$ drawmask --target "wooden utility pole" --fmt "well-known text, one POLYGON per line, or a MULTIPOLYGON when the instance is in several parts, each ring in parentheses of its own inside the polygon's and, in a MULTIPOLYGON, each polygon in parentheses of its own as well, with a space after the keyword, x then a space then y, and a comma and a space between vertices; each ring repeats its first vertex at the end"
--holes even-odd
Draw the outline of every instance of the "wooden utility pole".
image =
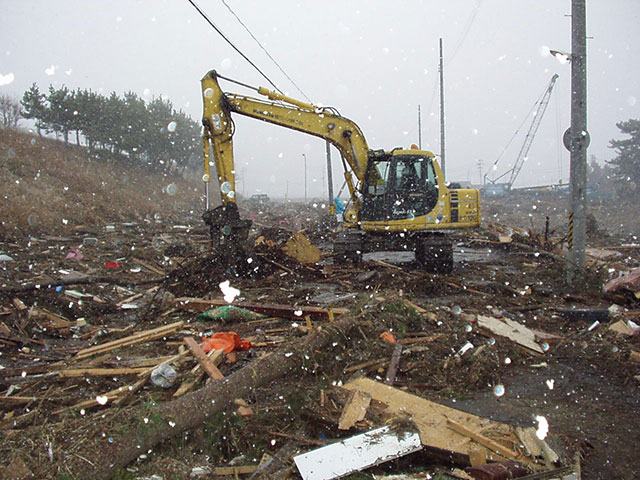
POLYGON ((565 132, 564 139, 565 146, 570 152, 570 198, 568 243, 569 249, 567 275, 568 282, 573 285, 577 285, 582 280, 585 263, 586 229, 586 196, 587 148, 589 144, 589 136, 587 128, 586 22, 586 0, 572 0, 572 44, 571 63, 572 85, 571 100, 571 127, 565 132))
POLYGON ((439 64, 440 82, 440 119, 441 123, 440 134, 440 146, 441 168, 446 181, 445 143, 445 127, 444 104, 444 84, 443 61, 443 45, 442 38, 439 38, 439 44, 440 60, 439 64))

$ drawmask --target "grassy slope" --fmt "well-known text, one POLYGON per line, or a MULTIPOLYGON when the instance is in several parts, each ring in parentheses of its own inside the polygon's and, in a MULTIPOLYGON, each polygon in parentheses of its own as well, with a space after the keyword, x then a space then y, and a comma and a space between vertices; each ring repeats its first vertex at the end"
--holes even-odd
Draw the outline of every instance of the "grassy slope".
POLYGON ((27 235, 62 233, 78 226, 93 228, 117 221, 139 222, 149 215, 159 214, 164 218, 193 210, 197 216, 203 207, 200 184, 197 178, 187 181, 178 176, 151 173, 140 166, 135 166, 111 159, 99 160, 85 148, 71 145, 19 131, 0 129, 0 239, 9 240, 23 238, 27 235), (177 194, 170 196, 163 192, 163 188, 172 183, 177 186, 177 194))

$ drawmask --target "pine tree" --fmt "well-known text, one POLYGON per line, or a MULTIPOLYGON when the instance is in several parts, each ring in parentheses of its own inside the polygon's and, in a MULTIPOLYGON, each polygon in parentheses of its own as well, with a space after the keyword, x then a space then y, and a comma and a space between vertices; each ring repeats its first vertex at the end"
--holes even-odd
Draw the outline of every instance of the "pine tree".
POLYGON ((69 133, 73 128, 74 120, 73 110, 74 112, 72 97, 68 88, 64 86, 57 90, 52 86, 50 86, 47 98, 49 105, 47 120, 48 127, 53 130, 56 134, 62 133, 66 144, 69 138, 69 133))
POLYGON ((626 121, 617 123, 617 126, 622 134, 628 135, 630 138, 620 140, 614 139, 610 140, 609 147, 615 149, 617 156, 607 162, 612 166, 619 185, 619 192, 623 194, 631 194, 640 198, 640 120, 632 119, 626 121))
POLYGON ((23 110, 22 116, 26 119, 33 119, 39 135, 42 136, 41 130, 45 128, 45 117, 47 108, 45 104, 45 95, 40 92, 36 83, 33 83, 29 90, 24 93, 21 103, 23 110))

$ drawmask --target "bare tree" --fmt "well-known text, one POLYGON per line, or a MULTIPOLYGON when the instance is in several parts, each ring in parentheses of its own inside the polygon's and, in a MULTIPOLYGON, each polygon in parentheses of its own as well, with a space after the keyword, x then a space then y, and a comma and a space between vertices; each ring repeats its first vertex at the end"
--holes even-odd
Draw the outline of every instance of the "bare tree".
POLYGON ((0 116, 2 123, 2 128, 16 128, 18 124, 19 120, 23 118, 21 105, 19 101, 7 95, 0 95, 0 116))

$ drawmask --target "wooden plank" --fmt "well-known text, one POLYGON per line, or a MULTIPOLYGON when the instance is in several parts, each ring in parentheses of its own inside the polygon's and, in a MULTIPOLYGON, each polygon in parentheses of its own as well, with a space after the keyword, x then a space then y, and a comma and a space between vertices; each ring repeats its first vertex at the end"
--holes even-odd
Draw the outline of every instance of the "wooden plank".
POLYGON ((71 409, 84 409, 89 408, 100 405, 108 405, 112 401, 127 392, 129 387, 125 385, 110 391, 97 396, 95 398, 83 401, 67 407, 51 412, 54 414, 59 414, 71 409), (104 398, 106 397, 106 402, 99 403, 97 399, 101 397, 104 398))
MULTIPOLYGON (((247 302, 233 302, 234 306, 275 317, 301 320, 308 314, 312 320, 325 320, 329 319, 329 309, 319 307, 307 306, 294 306, 275 304, 259 304, 247 302)), ((181 297, 174 301, 175 307, 182 310, 197 312, 209 310, 216 307, 230 305, 223 299, 216 299, 208 300, 197 298, 181 297)), ((332 308, 333 315, 340 315, 348 313, 349 309, 339 308, 332 308)))
POLYGON ((396 343, 403 345, 411 345, 416 343, 431 342, 435 341, 443 336, 442 334, 435 334, 426 336, 409 338, 399 339, 396 343))
MULTIPOLYGON (((419 431, 422 444, 451 452, 468 456, 470 449, 475 446, 465 437, 461 439, 460 434, 452 431, 447 425, 447 419, 451 419, 463 424, 477 431, 483 430, 485 436, 489 431, 502 432, 509 429, 507 425, 482 418, 453 408, 438 404, 401 390, 367 378, 359 378, 345 384, 343 388, 347 390, 359 390, 370 394, 372 399, 387 405, 385 414, 391 422, 394 417, 410 415, 419 431)), ((488 458, 498 459, 503 458, 489 454, 488 458)), ((529 462, 528 458, 519 458, 520 461, 529 462)))
POLYGON ((516 427, 515 431, 520 441, 527 451, 534 457, 542 457, 542 450, 539 443, 538 439, 536 435, 536 429, 533 427, 529 427, 525 428, 521 427, 516 427))
POLYGON ((387 358, 384 359, 372 360, 355 365, 345 368, 344 371, 345 373, 349 373, 365 368, 376 366, 384 366, 391 361, 387 358))
POLYGON ((140 259, 136 258, 132 258, 132 261, 144 267, 153 272, 163 276, 166 274, 163 270, 159 269, 140 259))
POLYGON ((402 350, 402 345, 398 343, 394 344, 394 348, 389 366, 387 370, 384 383, 388 385, 393 385, 395 380, 401 356, 402 350))
POLYGON ((537 353, 543 354, 544 352, 540 346, 536 342, 536 337, 534 332, 519 323, 507 318, 501 319, 480 315, 478 315, 477 319, 479 327, 490 331, 496 335, 502 336, 508 338, 516 343, 537 353))
POLYGON ((36 397, 30 396, 32 397, 20 396, 0 396, 0 405, 22 405, 30 403, 37 400, 36 397))
POLYGON ((147 370, 147 368, 76 368, 74 369, 67 369, 59 372, 59 377, 69 377, 92 376, 115 376, 122 375, 137 374, 147 370))
POLYGON ((221 476, 226 476, 246 474, 251 474, 256 472, 260 468, 257 466, 233 466, 231 467, 216 467, 213 472, 214 475, 221 476))
POLYGON ((364 420, 366 413, 371 401, 371 395, 358 390, 349 391, 349 396, 340 416, 338 423, 338 428, 341 430, 347 430, 353 427, 358 422, 364 420))
POLYGON ((137 293, 120 301, 115 304, 116 307, 120 307, 125 304, 141 298, 144 295, 141 293, 137 293))
POLYGON ((186 337, 182 340, 188 348, 210 378, 218 380, 224 379, 224 377, 218 368, 211 362, 209 358, 203 351, 193 338, 194 337, 186 337))
POLYGON ((515 459, 518 453, 504 446, 481 434, 473 431, 461 424, 450 419, 447 419, 447 426, 453 430, 472 439, 481 445, 502 455, 510 459, 515 459))
POLYGON ((65 362, 60 361, 52 363, 43 365, 27 366, 20 368, 14 368, 0 369, 0 378, 6 378, 13 377, 22 376, 23 372, 27 375, 48 373, 59 369, 65 366, 65 362))
POLYGON ((427 314, 428 312, 427 310, 411 302, 408 299, 404 298, 402 300, 404 304, 410 308, 413 308, 418 314, 423 315, 427 314))
MULTIPOLYGON (((204 377, 205 373, 200 364, 198 363, 190 372, 193 377, 184 380, 180 387, 174 392, 173 397, 177 398, 192 390, 202 379, 204 377)), ((222 360, 224 353, 222 350, 213 350, 207 354, 213 364, 217 366, 222 360)))
POLYGON ((118 348, 148 341, 165 336, 178 330, 184 325, 183 320, 172 324, 162 326, 155 329, 139 332, 131 336, 98 345, 82 350, 76 354, 76 358, 81 359, 100 353, 104 353, 118 348))

